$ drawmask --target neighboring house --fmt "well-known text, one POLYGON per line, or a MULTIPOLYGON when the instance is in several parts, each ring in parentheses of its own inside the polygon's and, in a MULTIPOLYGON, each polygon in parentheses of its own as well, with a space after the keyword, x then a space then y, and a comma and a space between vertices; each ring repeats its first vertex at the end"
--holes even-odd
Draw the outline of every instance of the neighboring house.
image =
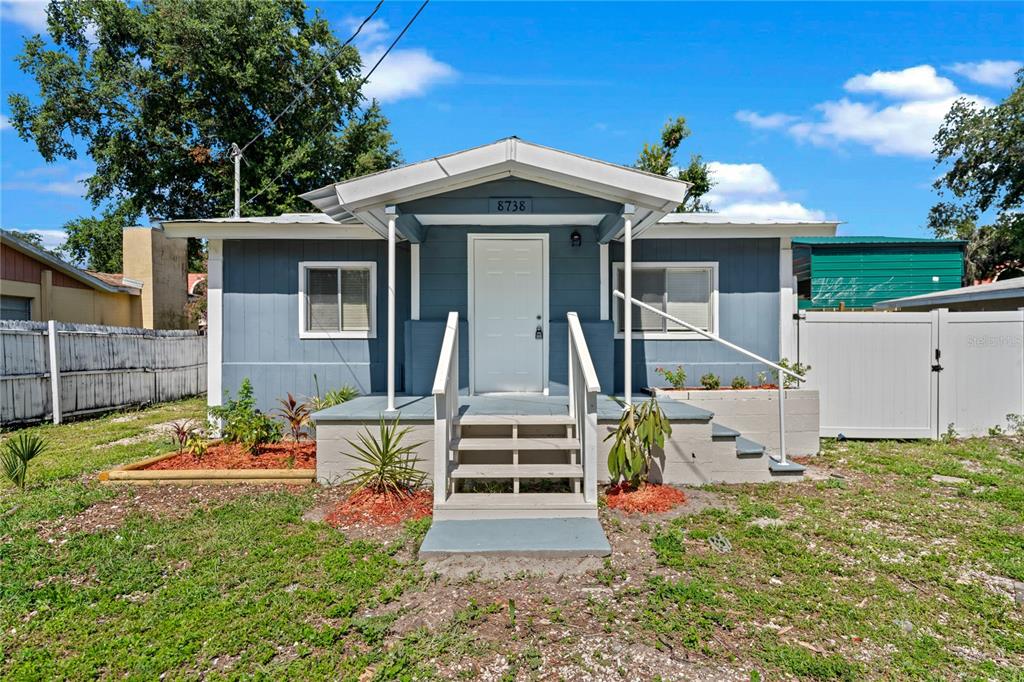
MULTIPOLYGON (((693 384, 704 372, 718 373, 725 385, 738 375, 753 381, 765 365, 637 306, 629 319, 613 291, 627 289, 623 272, 632 268, 632 297, 766 358, 795 357, 795 341, 780 320, 793 319, 792 238, 835 235, 835 221, 741 221, 712 214, 675 214, 689 187, 688 183, 512 139, 330 185, 302 195, 322 212, 265 217, 178 220, 162 223, 169 236, 208 239, 209 402, 216 405, 248 376, 263 410, 287 393, 305 395, 349 384, 370 395, 317 415, 319 477, 334 481, 351 466, 344 439, 382 415, 398 415, 417 430, 412 438, 429 442, 418 451, 433 472, 438 505, 458 516, 449 477, 497 474, 449 466, 454 446, 442 429, 469 429, 471 423, 512 428, 512 439, 476 446, 495 452, 502 449, 566 450, 572 463, 543 473, 520 461, 502 475, 515 479, 536 475, 576 478, 575 498, 555 511, 596 515, 595 480, 604 477, 595 429, 616 421, 623 408, 608 396, 664 384, 656 369, 684 364, 693 384), (548 442, 515 440, 553 428, 563 436, 548 442), (599 385, 599 397, 586 393, 599 385)), ((783 469, 770 468, 760 444, 740 457, 740 433, 711 424, 712 413, 666 399, 678 440, 658 474, 668 480, 766 480, 783 469)))
POLYGON ((798 304, 801 310, 844 310, 870 309, 877 302, 896 297, 918 295, 961 286, 964 278, 964 241, 951 240, 874 236, 820 236, 794 238, 793 243, 793 269, 797 282, 798 304))
POLYGON ((186 242, 167 239, 160 229, 133 227, 123 231, 124 273, 100 273, 79 268, 4 231, 0 231, 0 300, 2 304, 0 319, 49 320, 117 326, 170 329, 187 327, 184 310, 187 299, 185 272, 187 263, 186 242))
POLYGON ((1010 311, 1024 308, 1024 278, 1011 278, 990 283, 970 286, 914 296, 900 298, 879 302, 874 305, 875 310, 925 311, 943 308, 953 311, 1010 311))

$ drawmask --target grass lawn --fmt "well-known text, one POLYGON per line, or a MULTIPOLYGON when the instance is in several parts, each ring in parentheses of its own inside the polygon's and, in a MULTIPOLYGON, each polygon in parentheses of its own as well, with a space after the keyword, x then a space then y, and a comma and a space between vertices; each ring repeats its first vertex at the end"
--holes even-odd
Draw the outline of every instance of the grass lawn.
POLYGON ((414 550, 427 525, 421 522, 370 538, 330 529, 309 514, 332 494, 316 488, 201 486, 188 488, 103 486, 94 481, 97 470, 169 450, 171 440, 155 425, 202 414, 202 400, 189 400, 67 425, 34 427, 52 445, 50 454, 31 463, 25 493, 0 482, 0 679, 169 678, 493 679, 936 679, 1024 679, 1024 606, 1014 603, 1014 581, 1024 581, 1024 447, 1008 439, 979 439, 951 443, 828 443, 813 465, 822 480, 783 485, 721 486, 687 492, 691 502, 679 512, 642 519, 602 510, 602 519, 616 553, 606 563, 548 566, 542 577, 514 571, 505 578, 490 578, 486 565, 459 575, 416 562, 414 550), (716 535, 726 539, 731 550, 719 553, 708 540, 716 535), (935 483, 934 474, 960 477, 965 483, 935 483))

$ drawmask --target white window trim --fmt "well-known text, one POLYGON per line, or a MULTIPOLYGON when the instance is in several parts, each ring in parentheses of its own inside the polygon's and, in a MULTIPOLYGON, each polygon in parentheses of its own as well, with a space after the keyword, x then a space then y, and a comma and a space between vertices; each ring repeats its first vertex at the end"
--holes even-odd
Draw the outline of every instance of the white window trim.
POLYGON ((377 263, 373 261, 303 261, 298 264, 299 293, 298 300, 299 313, 298 318, 299 339, 376 339, 377 323, 377 263), (369 301, 370 307, 369 312, 370 330, 336 331, 306 331, 306 312, 307 308, 306 289, 306 270, 310 268, 330 268, 369 269, 370 274, 369 301))
MULTIPOLYGON (((680 261, 664 262, 635 262, 631 264, 634 270, 643 269, 662 269, 666 268, 683 269, 711 269, 711 329, 707 330, 712 334, 718 335, 719 329, 719 262, 680 261)), ((656 332, 635 330, 632 334, 632 339, 653 340, 703 340, 707 338, 690 330, 670 331, 660 331, 656 332)), ((624 262, 618 260, 612 264, 613 290, 620 291, 620 268, 624 268, 624 262)), ((619 328, 619 305, 613 305, 613 326, 615 339, 625 339, 625 334, 619 328)), ((634 320, 638 319, 634 313, 634 320)))

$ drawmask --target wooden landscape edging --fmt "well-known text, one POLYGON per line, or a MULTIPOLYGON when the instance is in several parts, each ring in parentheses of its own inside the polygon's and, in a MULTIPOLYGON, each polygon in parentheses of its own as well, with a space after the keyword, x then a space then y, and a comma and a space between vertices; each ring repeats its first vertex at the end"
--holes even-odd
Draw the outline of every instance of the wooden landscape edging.
POLYGON ((144 468, 153 464, 178 455, 177 450, 166 453, 110 469, 99 474, 99 481, 106 483, 116 482, 143 485, 168 484, 189 485, 193 484, 268 483, 282 483, 300 485, 311 483, 315 480, 315 469, 213 469, 149 470, 144 468))

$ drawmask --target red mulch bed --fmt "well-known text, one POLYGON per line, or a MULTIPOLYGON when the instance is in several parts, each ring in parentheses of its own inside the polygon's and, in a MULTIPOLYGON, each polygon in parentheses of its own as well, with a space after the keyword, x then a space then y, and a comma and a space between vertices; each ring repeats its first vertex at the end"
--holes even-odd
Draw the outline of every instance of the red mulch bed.
POLYGON ((666 512, 686 502, 686 495, 679 489, 669 486, 648 483, 637 489, 625 484, 616 485, 609 488, 606 493, 607 506, 628 513, 639 513, 644 514, 666 512))
POLYGON ((353 525, 393 526, 403 522, 432 515, 433 497, 429 489, 404 494, 380 493, 364 488, 353 493, 337 505, 325 517, 325 522, 334 528, 353 525))
POLYGON ((285 441, 261 446, 256 456, 251 455, 238 444, 221 443, 210 446, 205 454, 199 459, 187 452, 159 461, 144 468, 148 470, 192 470, 215 469, 316 469, 316 445, 314 441, 285 441), (294 463, 289 463, 289 457, 294 457, 294 463))

